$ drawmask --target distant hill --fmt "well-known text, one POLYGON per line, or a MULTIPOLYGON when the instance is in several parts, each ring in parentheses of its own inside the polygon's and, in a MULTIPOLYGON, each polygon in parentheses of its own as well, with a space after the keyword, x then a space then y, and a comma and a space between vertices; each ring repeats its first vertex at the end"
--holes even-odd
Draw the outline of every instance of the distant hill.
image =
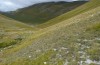
POLYGON ((48 2, 36 4, 25 8, 20 9, 16 11, 12 11, 7 13, 4 13, 5 15, 12 18, 16 20, 18 20, 22 22, 34 25, 37 24, 43 23, 60 15, 72 10, 81 5, 85 3, 86 3, 86 1, 82 1, 68 2, 61 1, 59 2, 48 2))

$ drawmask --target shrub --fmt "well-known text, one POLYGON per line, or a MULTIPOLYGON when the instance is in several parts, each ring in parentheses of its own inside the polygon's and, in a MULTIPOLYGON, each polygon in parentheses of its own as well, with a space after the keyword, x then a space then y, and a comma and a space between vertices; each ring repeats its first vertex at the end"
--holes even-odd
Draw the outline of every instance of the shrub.
POLYGON ((90 59, 97 61, 100 61, 100 49, 96 48, 94 48, 89 50, 88 51, 89 56, 90 54, 90 59))
POLYGON ((0 43, 0 48, 3 48, 8 46, 13 45, 17 43, 17 41, 12 41, 10 42, 4 42, 0 43))
POLYGON ((8 42, 4 41, 6 42, 1 42, 0 44, 0 48, 2 48, 10 46, 18 43, 21 42, 22 38, 18 38, 13 40, 12 40, 8 42))

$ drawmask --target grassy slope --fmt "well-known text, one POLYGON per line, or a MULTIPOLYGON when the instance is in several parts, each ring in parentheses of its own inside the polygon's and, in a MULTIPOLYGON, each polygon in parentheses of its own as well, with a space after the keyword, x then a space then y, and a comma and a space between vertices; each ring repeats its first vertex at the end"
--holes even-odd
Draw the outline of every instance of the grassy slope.
MULTIPOLYGON (((100 12, 100 7, 99 5, 96 7, 91 7, 89 11, 83 11, 86 13, 80 14, 78 15, 69 19, 67 19, 57 24, 44 29, 39 31, 36 33, 30 36, 30 38, 23 42, 22 42, 23 44, 18 46, 14 48, 8 49, 6 52, 5 49, 2 56, 1 54, 1 62, 8 62, 8 64, 15 65, 21 64, 22 65, 45 65, 44 62, 47 62, 47 65, 63 65, 67 63, 68 61, 68 65, 77 65, 80 63, 77 63, 83 61, 83 64, 81 65, 90 65, 85 61, 88 59, 98 61, 100 61, 100 48, 100 43, 99 45, 100 39, 99 41, 100 37, 100 15, 99 10, 100 12), (14 61, 15 59, 17 61, 14 61), (14 62, 12 63, 13 60, 14 62), (4 58, 6 59, 3 59, 4 58)), ((96 2, 95 5, 98 4, 100 4, 99 0, 94 0, 89 3, 96 2)), ((96 63, 92 63, 91 65, 97 65, 96 63)), ((92 5, 91 3, 90 7, 92 5)))
POLYGON ((100 0, 95 0, 97 1, 93 0, 89 0, 91 1, 87 3, 69 12, 55 18, 50 20, 47 22, 43 24, 41 24, 35 28, 44 28, 55 24, 70 18, 75 16, 84 12, 92 9, 98 6, 100 6, 100 2, 99 4, 100 0))
POLYGON ((24 35, 26 36, 26 34, 28 34, 31 30, 32 32, 32 27, 29 26, 25 24, 14 20, 2 15, 0 15, 0 49, 5 47, 8 46, 13 45, 21 41, 23 37, 24 38, 25 38, 24 35))
MULTIPOLYGON (((2 30, 4 30, 8 28, 8 29, 13 29, 13 27, 16 28, 27 28, 25 29, 29 28, 33 28, 28 25, 23 23, 22 23, 18 21, 16 21, 3 15, 0 15, 0 28, 6 28, 2 30)), ((10 31, 11 31, 12 30, 10 30, 10 31)))
POLYGON ((80 2, 82 1, 78 2, 70 2, 72 3, 68 2, 52 2, 42 3, 36 4, 32 6, 18 10, 19 11, 14 11, 14 12, 7 14, 9 15, 5 14, 8 16, 17 20, 21 21, 25 23, 34 24, 32 25, 43 23, 53 18, 55 18, 55 17, 60 15, 73 9, 85 3, 84 1, 80 2))

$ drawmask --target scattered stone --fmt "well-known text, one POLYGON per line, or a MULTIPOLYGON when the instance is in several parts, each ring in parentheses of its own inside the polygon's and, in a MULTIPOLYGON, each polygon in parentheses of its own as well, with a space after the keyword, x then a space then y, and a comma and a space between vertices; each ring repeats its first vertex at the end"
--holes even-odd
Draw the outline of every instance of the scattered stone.
POLYGON ((14 46, 8 46, 10 47, 6 47, 9 49, 13 47, 14 46))
POLYGON ((77 41, 81 41, 81 39, 77 39, 77 41))
POLYGON ((85 58, 85 56, 83 55, 81 56, 79 57, 81 58, 85 58))
POLYGON ((76 34, 77 37, 79 34, 76 34))
POLYGON ((80 61, 79 64, 82 65, 83 63, 83 61, 80 61))
POLYGON ((79 46, 81 46, 81 43, 78 43, 79 46))
POLYGON ((93 61, 89 59, 86 59, 85 63, 89 64, 94 63, 98 65, 100 65, 100 61, 93 61))
POLYGON ((41 52, 41 50, 36 50, 36 52, 41 52))
POLYGON ((86 42, 89 40, 85 39, 82 41, 86 42))
POLYGON ((47 64, 47 62, 42 62, 45 64, 47 64))
POLYGON ((64 65, 68 65, 68 61, 66 60, 64 64, 64 65))
POLYGON ((100 38, 95 38, 95 40, 100 40, 100 38))
POLYGON ((29 56, 30 59, 32 56, 29 56))
POLYGON ((86 53, 82 51, 78 51, 79 54, 84 54, 86 53))
POLYGON ((58 57, 62 57, 62 55, 58 54, 55 55, 58 57))
POLYGON ((25 52, 24 55, 26 54, 25 52))
POLYGON ((60 49, 66 50, 68 48, 63 47, 60 49))
POLYGON ((93 17, 95 15, 92 14, 91 16, 93 17))
POLYGON ((93 63, 93 61, 89 59, 85 59, 87 60, 84 62, 88 64, 93 63))
POLYGON ((55 51, 57 51, 57 49, 52 49, 55 51))
POLYGON ((70 51, 65 52, 68 54, 69 52, 70 51))
POLYGON ((85 47, 89 49, 90 47, 89 46, 85 47))

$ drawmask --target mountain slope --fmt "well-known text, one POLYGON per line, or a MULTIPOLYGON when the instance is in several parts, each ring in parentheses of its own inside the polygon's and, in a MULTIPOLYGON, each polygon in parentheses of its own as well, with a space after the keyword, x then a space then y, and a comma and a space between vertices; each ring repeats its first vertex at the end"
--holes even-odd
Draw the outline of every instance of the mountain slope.
MULTIPOLYGON (((63 21, 61 21, 61 22, 38 31, 30 36, 30 37, 23 41, 22 44, 16 46, 16 47, 2 51, 2 55, 0 56, 2 61, 1 62, 2 65, 3 65, 4 62, 4 65, 19 65, 17 64, 26 65, 100 65, 100 46, 100 6, 98 6, 94 8, 79 14, 75 16, 68 19, 66 19, 63 21)), ((97 4, 100 3, 99 0, 93 0, 89 3, 96 1, 95 2, 97 1, 97 4)))
POLYGON ((14 18, 12 19, 18 20, 22 22, 35 25, 38 24, 43 23, 53 18, 55 18, 55 17, 60 15, 73 9, 74 9, 79 6, 85 3, 86 3, 86 1, 82 1, 70 2, 66 2, 60 1, 62 2, 49 2, 36 4, 32 6, 17 10, 18 11, 14 11, 9 13, 4 14, 7 15, 9 17, 14 18))
POLYGON ((91 1, 87 3, 71 11, 69 11, 69 12, 55 18, 50 20, 47 22, 43 24, 41 24, 35 28, 41 28, 39 29, 44 28, 50 26, 65 20, 75 16, 84 12, 90 10, 99 6, 100 6, 100 0, 95 0, 97 1, 93 0, 89 0, 91 1))
MULTIPOLYGON (((6 29, 12 29, 16 28, 17 31, 17 28, 26 28, 26 29, 30 27, 31 29, 31 27, 25 24, 18 21, 16 21, 3 15, 0 15, 0 29, 5 30, 6 29), (2 28, 3 28, 4 29, 2 29, 2 28)), ((12 30, 10 30, 10 31, 11 31, 12 30)))
POLYGON ((27 34, 29 34, 30 31, 32 31, 32 27, 30 27, 30 26, 20 22, 14 20, 5 16, 1 15, 0 16, 0 49, 7 47, 11 45, 14 45, 20 42, 21 42, 22 38, 23 40, 27 34))

